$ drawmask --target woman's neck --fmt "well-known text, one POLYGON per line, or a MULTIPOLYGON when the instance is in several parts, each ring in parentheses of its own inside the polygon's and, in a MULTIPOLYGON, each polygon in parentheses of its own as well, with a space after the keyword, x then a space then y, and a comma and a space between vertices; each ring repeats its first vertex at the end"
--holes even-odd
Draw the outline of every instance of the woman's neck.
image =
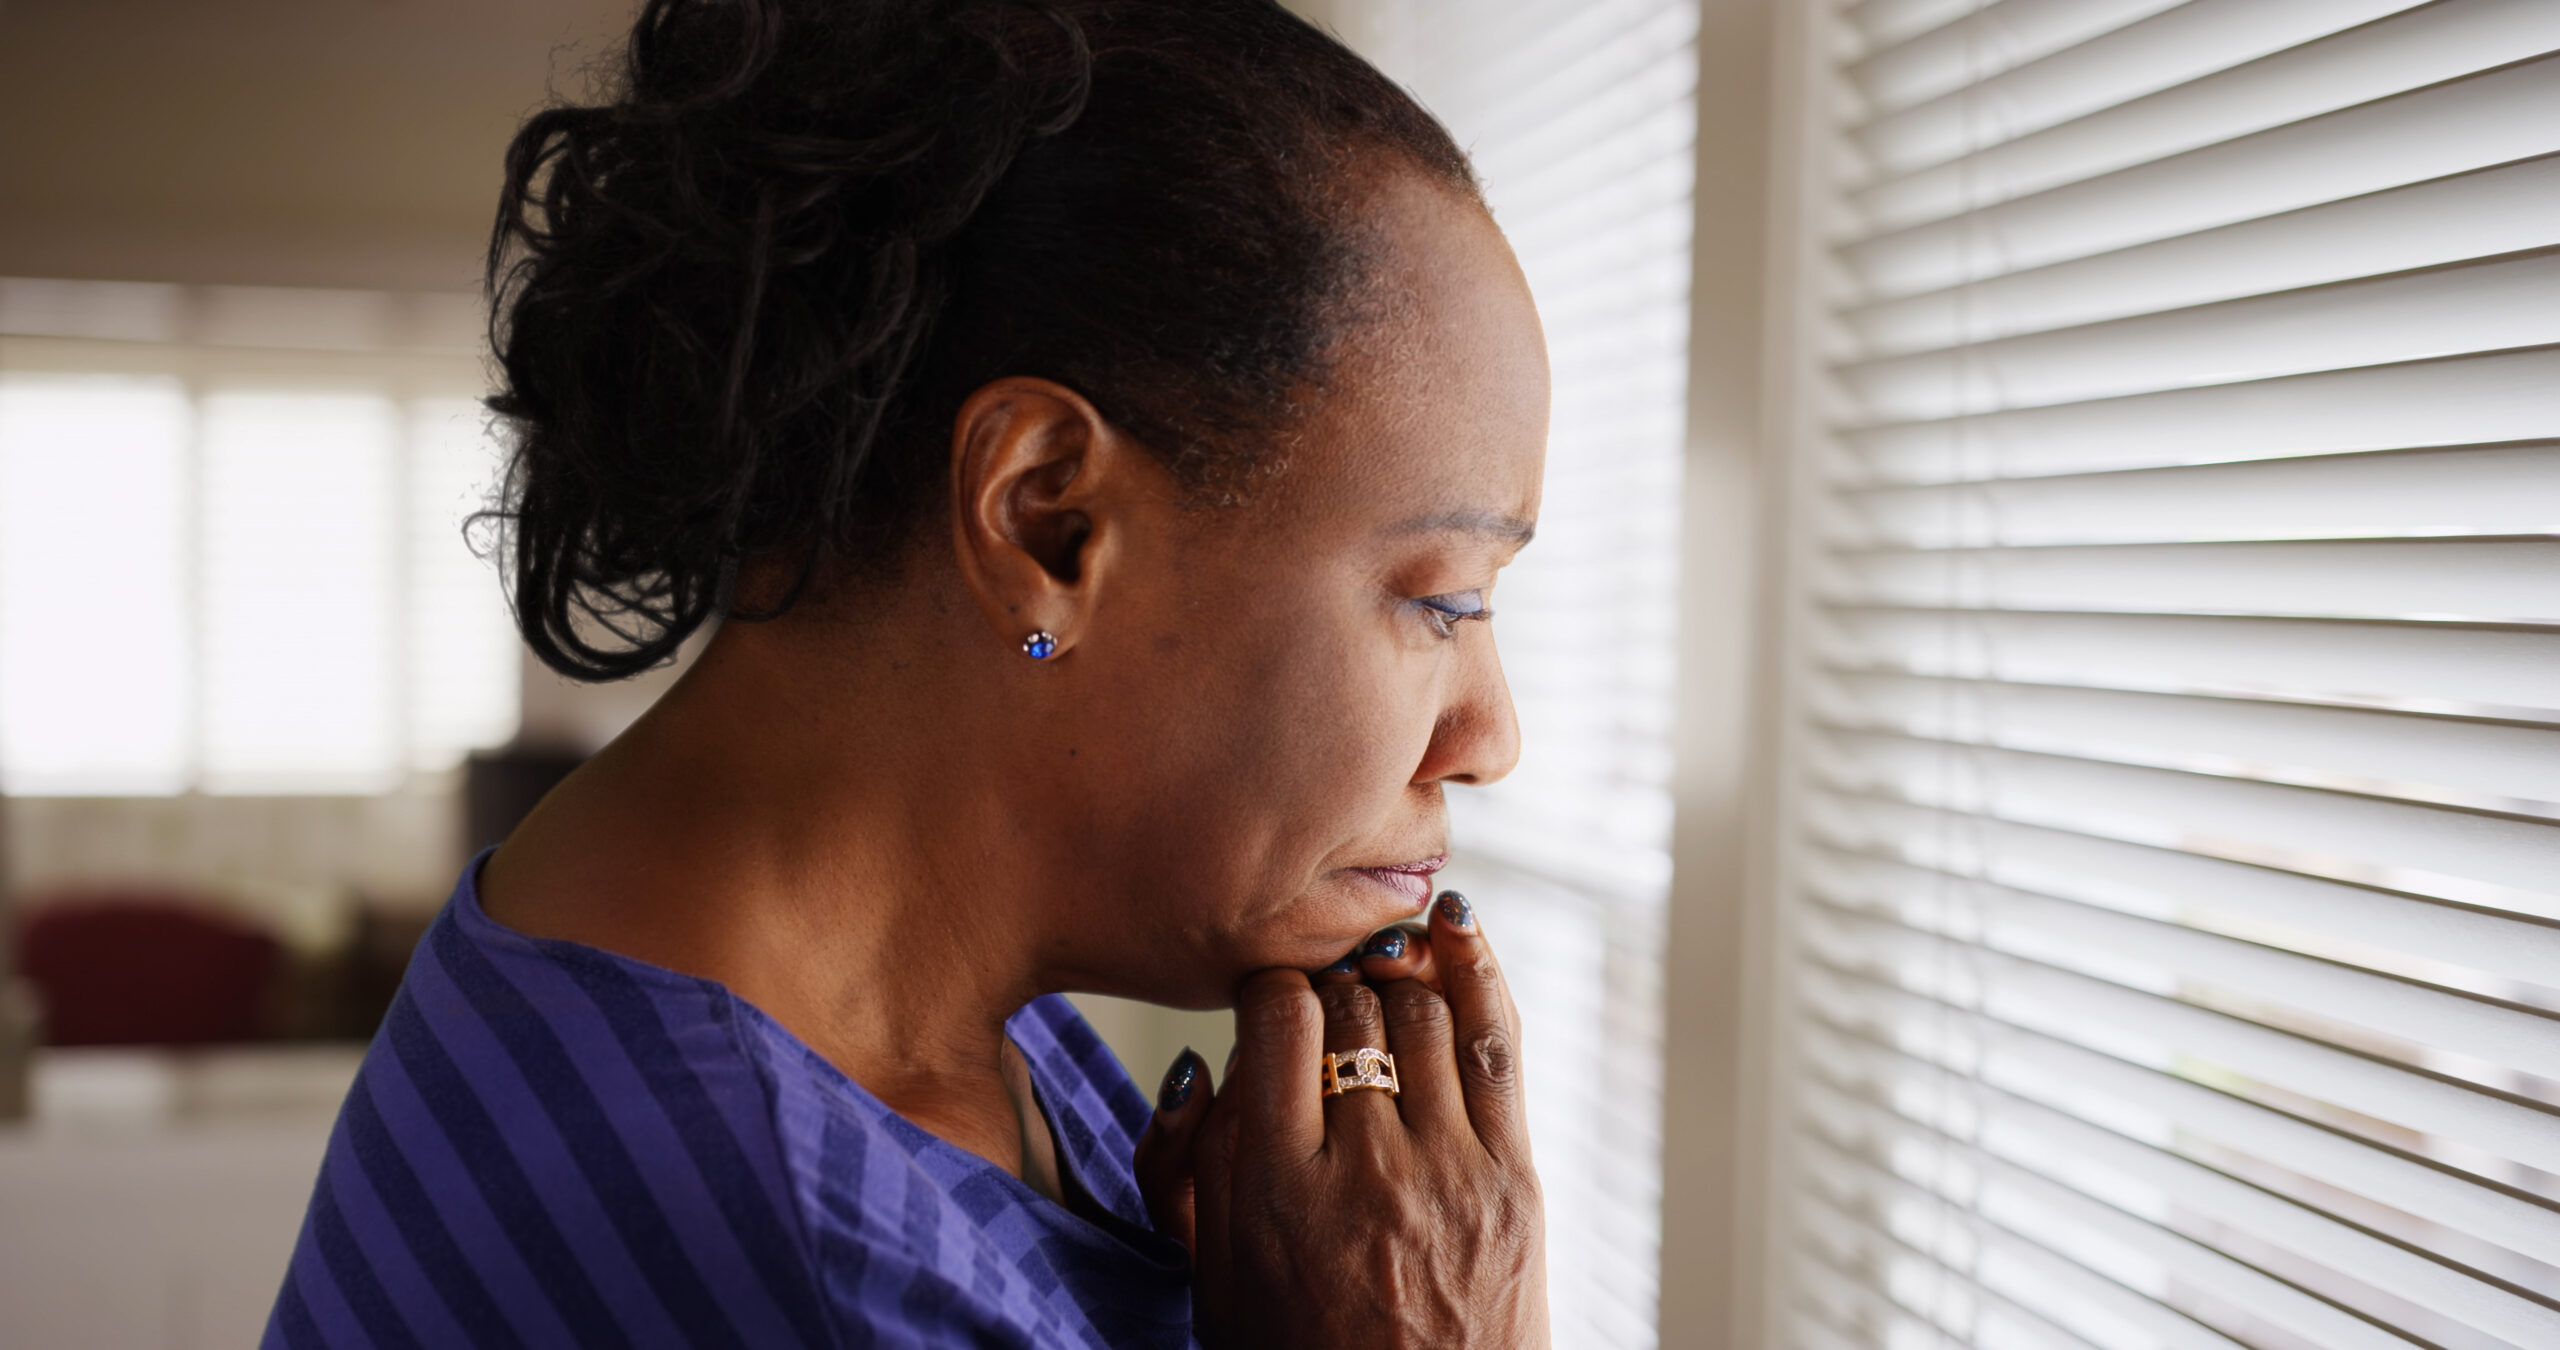
POLYGON ((792 680, 819 663, 777 658, 783 632, 732 626, 656 707, 553 791, 483 868, 481 896, 491 918, 528 935, 571 940, 720 982, 779 1022, 901 1115, 1029 1180, 1055 1170, 1028 1129, 1040 1115, 1019 1098, 1029 1079, 1006 1071, 1005 1018, 1041 991, 1039 915, 1021 885, 1038 861, 1006 854, 1022 841, 973 766, 972 731, 946 707, 947 683, 899 676, 945 665, 920 652, 874 656, 822 694, 792 680))

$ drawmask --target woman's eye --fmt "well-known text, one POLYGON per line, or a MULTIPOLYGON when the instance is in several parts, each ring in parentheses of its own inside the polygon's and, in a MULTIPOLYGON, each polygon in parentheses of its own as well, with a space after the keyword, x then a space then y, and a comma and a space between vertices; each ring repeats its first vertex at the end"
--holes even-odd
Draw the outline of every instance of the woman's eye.
POLYGON ((1485 604, 1483 594, 1479 589, 1420 598, 1415 603, 1438 635, 1444 638, 1454 637, 1457 623, 1470 620, 1489 620, 1494 614, 1485 604))

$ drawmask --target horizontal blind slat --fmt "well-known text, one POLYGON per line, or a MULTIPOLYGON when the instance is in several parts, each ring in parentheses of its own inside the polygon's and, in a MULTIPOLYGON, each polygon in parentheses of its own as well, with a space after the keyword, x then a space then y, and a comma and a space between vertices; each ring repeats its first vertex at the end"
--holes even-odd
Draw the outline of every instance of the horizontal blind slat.
POLYGON ((1867 55, 1951 23, 1981 9, 1998 0, 1853 0, 1843 15, 1853 35, 1862 40, 1866 49, 1856 55, 1867 55))
MULTIPOLYGON (((2025 1335, 2038 1346, 2097 1348, 2091 1342, 2023 1306, 1955 1267, 1912 1245, 1910 1231, 1863 1221, 1847 1209, 1818 1196, 1807 1198, 1799 1222, 1834 1263, 1857 1266, 1884 1276, 1879 1282, 1900 1311, 1958 1339, 1956 1344, 2003 1344, 1999 1337, 2025 1335), (1916 1279, 1896 1278, 1896 1266, 1915 1271, 1926 1264, 1928 1273, 1916 1279)), ((1955 1232, 1958 1225, 1945 1225, 1938 1231, 1955 1232)))
POLYGON ((2411 361, 2560 342, 2560 250, 2540 250, 2387 276, 2353 280, 1843 366, 1838 374, 1866 420, 1923 420, 2411 361))
POLYGON ((2022 269, 2043 266, 2560 151, 2560 58, 2543 57, 1992 204, 1951 218, 1879 233, 1860 231, 1837 251, 1870 300, 1921 292, 2022 269))
POLYGON ((2560 718, 2560 633, 2480 626, 2207 616, 1830 607, 1815 612, 1809 637, 1816 659, 1834 669, 2177 693, 2221 694, 2549 721, 2560 718))
POLYGON ((1886 796, 1923 805, 2123 839, 2196 849, 2217 843, 2225 856, 2260 856, 2309 874, 2363 881, 2544 918, 2560 918, 2560 820, 2479 812, 2254 779, 1990 748, 1971 748, 1951 758, 1933 744, 1873 733, 1828 732, 1812 737, 1808 757, 1816 782, 1833 790, 1886 796))
POLYGON ((1570 117, 1611 101, 1618 73, 1660 62, 1678 64, 1678 48, 1694 34, 1695 20, 1684 5, 1656 0, 1584 0, 1580 3, 1465 8, 1474 23, 1438 25, 1447 43, 1432 59, 1433 110, 1449 122, 1465 125, 1471 153, 1509 156, 1560 114, 1570 117))
POLYGON ((2486 1059, 2560 1082, 2560 1017, 2439 989, 2176 924, 2008 887, 1929 873, 1907 865, 1843 859, 1871 873, 1862 887, 1830 884, 1835 869, 1817 869, 1810 890, 1840 912, 1867 915, 1917 932, 2074 969, 2073 953, 2115 969, 2138 966, 2164 977, 2192 999, 2204 985, 2397 1040, 2486 1059), (1880 902, 1874 883, 1902 871, 1936 904, 1880 902))
MULTIPOLYGON (((2132 1327, 2172 1350, 2248 1350, 2238 1342, 2128 1286, 2059 1255, 2031 1237, 2006 1230, 1976 1210, 1963 1195, 1949 1195, 1906 1178, 1860 1153, 1856 1147, 1816 1130, 1798 1146, 1807 1150, 1809 1182, 1829 1199, 1839 1221, 1880 1227, 1877 1217, 1860 1217, 1860 1206, 1883 1197, 1898 1211, 1925 1213, 1923 1222, 1960 1232, 1972 1247, 1970 1283, 2051 1325, 2086 1319, 2093 1310, 2115 1329, 2132 1327)), ((1815 1119, 1829 1126, 1857 1110, 1835 1098, 1815 1119)))
POLYGON ((1819 599, 1841 605, 2112 612, 2249 614, 2354 619, 2454 620, 2560 626, 2560 535, 2491 539, 2400 539, 2065 546, 1843 552, 1832 555, 1812 582, 1819 599))
POLYGON ((1908 484, 2197 464, 2435 446, 2476 445, 2560 437, 2560 347, 2544 347, 2291 376, 1933 420, 1846 427, 1840 437, 1854 482, 1908 484))
MULTIPOLYGON (((1854 1341, 1835 1328, 1819 1319, 1817 1314, 1800 1307, 1790 1309, 1778 1319, 1792 1339, 1787 1343, 1797 1350, 1869 1350, 1878 1343, 1875 1337, 1864 1336, 1854 1341)), ((1940 1336, 1937 1343, 1944 1344, 1944 1337, 1940 1336)))
MULTIPOLYGON (((1980 1047, 1983 1081, 2038 1103, 2185 1152, 2214 1147, 2261 1160, 2346 1195, 2363 1198, 2560 1270, 2560 1206, 2504 1189, 2160 1068, 2140 1065, 2082 1046, 1941 1005, 1888 987, 1843 976, 1866 1001, 1897 1004, 1896 1021, 1960 1019, 1980 1047)), ((1820 996, 1826 1010, 1838 1012, 1851 997, 1843 987, 1825 987, 1820 996)), ((1843 1035, 1865 1037, 1860 1027, 1842 1025, 1843 1035)))
POLYGON ((2013 1098, 2005 1104, 2021 1126, 2057 1147, 2077 1150, 2088 1160, 2137 1176, 2177 1196, 2179 1205, 2210 1213, 2217 1220, 2432 1312, 2520 1346, 2560 1343, 2560 1311, 2375 1237, 2201 1165, 2013 1098))
POLYGON ((1931 101, 1873 119, 1850 134, 1882 174, 1907 173, 2197 79, 2383 16, 2413 8, 2427 0, 2193 0, 2030 62, 1981 79, 1931 101))
POLYGON ((2547 986, 2560 978, 2560 923, 2420 897, 2162 845, 2134 843, 2058 828, 1972 817, 1884 799, 1825 795, 1810 803, 1808 826, 1813 843, 1840 856, 1888 858, 1933 870, 2043 892, 2086 903, 2250 934, 2255 938, 2453 984, 2469 973, 2494 981, 2547 986))
MULTIPOLYGON (((2029 1175, 2109 1204, 2112 1198, 2091 1191, 2091 1168, 2175 1197, 2180 1216, 2190 1223, 2225 1228, 2276 1245, 2369 1288, 2519 1346, 2545 1344, 2560 1332, 2560 1311, 2458 1268, 2393 1245, 2312 1209, 2237 1180, 2211 1167, 2034 1102, 1964 1077, 1956 1080, 1975 1095, 1981 1118, 1972 1139, 1950 1138, 1985 1173, 1987 1190, 2010 1178, 2029 1175), (2033 1155, 2016 1150, 2026 1139, 2035 1142, 2033 1155), (2004 1136, 2009 1147, 1993 1145, 2004 1136)), ((1833 1097, 1823 1103, 1832 1115, 1865 1114, 1855 1104, 1833 1097)), ((1910 1070, 1923 1077, 1942 1077, 1942 1072, 1922 1061, 1902 1057, 1910 1070)), ((2154 1217, 2126 1215, 2156 1224, 2154 1217)))
POLYGON ((2176 156, 2383 100, 2560 49, 2560 12, 2541 0, 2440 0, 1980 151, 1949 164, 1924 169, 1853 192, 1852 201, 1874 231, 1906 229, 2176 156))
POLYGON ((1509 173, 1569 162, 1694 88, 1695 62, 1682 59, 1682 49, 1694 38, 1698 19, 1690 6, 1641 0, 1618 5, 1605 32, 1593 31, 1589 48, 1577 51, 1546 41, 1518 54, 1524 79, 1503 96, 1479 132, 1484 149, 1480 166, 1488 181, 1512 181, 1509 173))
MULTIPOLYGON (((1967 1003, 1949 1003, 1941 991, 1910 990, 1965 1016, 1982 1011, 2002 1022, 2089 1050, 2196 1076, 2212 1072, 2235 1084, 2260 1086, 2472 1149, 2482 1155, 2560 1175, 2560 1112, 2376 1059, 2257 1022, 2081 973, 1902 930, 1889 936, 1897 946, 1933 951, 1921 967, 1901 967, 1868 955, 1856 934, 1834 919, 1803 922, 1808 954, 1819 964, 1888 984, 1924 967, 1929 973, 1964 972, 1977 991, 1967 1003)), ((1912 1026, 1894 1009, 1881 1009, 1878 1017, 1887 1025, 1912 1026)), ((1823 992, 1809 971, 1807 990, 1823 992)))
POLYGON ((1868 356, 1883 356, 2001 338, 2538 248, 2560 242, 2560 156, 2547 155, 2295 210, 2065 262, 1997 275, 1956 287, 1882 300, 1847 310, 1844 317, 1868 356))
POLYGON ((1796 1288, 1809 1345, 1867 1350, 1886 1345, 1896 1350, 1969 1350, 1968 1339, 1955 1337, 1878 1292, 1891 1275, 1863 1270, 1857 1252, 1836 1250, 1820 1239, 1832 1236, 1835 1230, 1808 1231, 1798 1228, 1804 1260, 1796 1269, 1796 1288))
POLYGON ((2021 65, 2181 4, 2184 0, 2003 0, 1862 57, 1848 68, 1849 80, 1872 108, 1903 108, 1947 93, 1967 83, 2021 65))
POLYGON ((1843 548, 1924 548, 2418 536, 2560 534, 2560 440, 2485 447, 2446 447, 2414 452, 2378 452, 1904 487, 1851 487, 1835 495, 1823 520, 1826 543, 1843 548))
MULTIPOLYGON (((1987 1096, 1987 1132, 2043 1132, 2087 1152, 2070 1161, 2077 1176, 2055 1176, 2036 1160, 1959 1143, 1939 1143, 1962 1154, 1988 1178, 1970 1198, 1975 1207, 1996 1207, 2004 1181, 2023 1172, 2104 1202, 2110 1199, 2079 1182, 2094 1168, 2103 1168, 2129 1184, 2175 1190, 2184 1224, 2162 1224, 2173 1232, 2189 1224, 2227 1224, 2227 1231, 2263 1242, 2283 1242, 2287 1249, 2373 1291, 2517 1345, 2541 1345, 2553 1310, 2398 1248, 2245 1185, 2204 1166, 1995 1091, 1987 1096)), ((1865 1176, 1883 1175, 1878 1191, 1931 1193, 1868 1162, 1865 1176)), ((1897 1139, 1906 1148, 1931 1148, 1924 1126, 1897 1139)), ((1834 1095, 1825 1114, 1865 1114, 1834 1095)), ((2344 1293, 2372 1309, 2373 1299, 2355 1299, 2355 1291, 2332 1286, 2332 1296, 2344 1293)))
POLYGON ((2560 725, 2538 726, 2256 700, 1833 672, 1814 681, 1809 702, 1818 723, 1843 730, 1884 732, 1919 739, 2204 771, 2250 772, 2280 781, 2491 810, 2530 812, 2560 818, 2560 725))
MULTIPOLYGON (((2329 1350, 2406 1350, 2414 1343, 2188 1236, 2170 1230, 2028 1168, 1973 1151, 1988 1184, 2007 1189, 2015 1198, 2007 1208, 2041 1210, 2048 1223, 2059 1220, 2152 1260, 2178 1282, 2273 1325, 2291 1327, 2320 1338, 2315 1343, 2329 1350)), ((1826 1093, 1817 1088, 1805 1094, 1811 1106, 1829 1116, 1858 1115, 1873 1111, 1845 1092, 1826 1093)), ((1837 1057, 1817 1052, 1810 1056, 1820 1068, 1836 1071, 1844 1067, 1837 1057)), ((1965 1150, 1964 1141, 1939 1132, 1951 1150, 1965 1150)))

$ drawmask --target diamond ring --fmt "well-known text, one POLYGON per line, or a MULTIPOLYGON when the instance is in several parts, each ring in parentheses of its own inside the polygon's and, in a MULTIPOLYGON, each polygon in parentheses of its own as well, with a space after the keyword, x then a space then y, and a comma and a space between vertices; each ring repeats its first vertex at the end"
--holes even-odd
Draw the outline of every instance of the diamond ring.
POLYGON ((1401 1094, 1393 1056, 1384 1050, 1362 1047, 1347 1053, 1326 1053, 1321 1068, 1323 1095, 1330 1097, 1356 1090, 1378 1090, 1393 1096, 1401 1094))

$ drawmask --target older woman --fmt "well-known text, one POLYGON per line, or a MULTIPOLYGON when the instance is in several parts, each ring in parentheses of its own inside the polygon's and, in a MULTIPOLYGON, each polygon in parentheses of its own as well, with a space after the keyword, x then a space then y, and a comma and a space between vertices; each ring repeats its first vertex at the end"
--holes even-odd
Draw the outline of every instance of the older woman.
POLYGON ((423 945, 343 1112, 270 1327, 270 1345, 1524 1345, 1544 1342, 1540 1205, 1519 1103, 1515 1014, 1470 904, 1430 888, 1447 843, 1442 785, 1500 778, 1518 742, 1488 620, 1496 573, 1532 533, 1548 400, 1542 338, 1524 281, 1447 133, 1386 78, 1266 0, 651 0, 607 101, 539 113, 514 143, 493 262, 503 383, 492 405, 516 440, 502 514, 523 635, 556 670, 606 680, 657 665, 706 624, 718 629, 676 688, 468 871, 423 945), (1060 992, 1237 1009, 1238 1054, 1216 1090, 1196 1054, 1174 1063, 1151 1110, 1060 992))

